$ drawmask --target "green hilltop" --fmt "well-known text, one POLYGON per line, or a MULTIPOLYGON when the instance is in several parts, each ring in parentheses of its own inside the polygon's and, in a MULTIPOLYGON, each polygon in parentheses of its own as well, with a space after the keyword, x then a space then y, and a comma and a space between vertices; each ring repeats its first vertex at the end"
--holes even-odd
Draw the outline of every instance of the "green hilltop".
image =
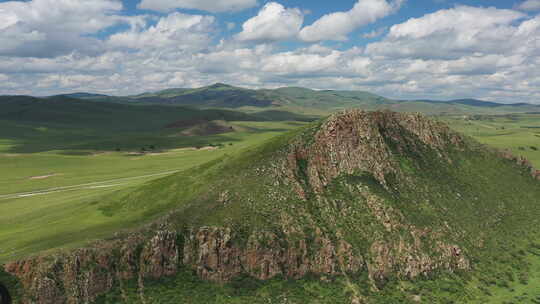
POLYGON ((243 151, 149 183, 137 189, 111 194, 96 203, 105 216, 116 217, 138 214, 152 222, 140 230, 122 233, 88 248, 44 257, 30 258, 8 264, 5 270, 19 278, 27 297, 50 303, 119 303, 489 303, 503 290, 521 290, 520 299, 534 303, 540 276, 537 266, 540 253, 540 206, 536 200, 540 195, 536 173, 526 162, 503 155, 453 131, 443 124, 419 115, 352 110, 335 115, 243 151))

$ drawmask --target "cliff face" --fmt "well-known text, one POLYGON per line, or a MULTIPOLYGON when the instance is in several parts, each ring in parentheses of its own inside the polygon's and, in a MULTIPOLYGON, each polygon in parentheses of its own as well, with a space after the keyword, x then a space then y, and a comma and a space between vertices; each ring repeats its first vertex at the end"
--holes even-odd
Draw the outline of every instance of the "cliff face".
POLYGON ((132 280, 137 280, 141 298, 144 302, 144 280, 175 275, 182 264, 193 269, 203 279, 219 282, 226 282, 240 275, 248 275, 261 280, 267 280, 279 275, 291 278, 301 278, 308 274, 335 276, 366 271, 376 284, 394 273, 395 269, 399 269, 397 274, 403 278, 414 278, 420 275, 427 275, 436 270, 469 270, 469 262, 461 253, 459 247, 442 243, 436 244, 439 256, 434 257, 422 252, 419 237, 415 240, 419 244, 409 244, 403 240, 398 243, 375 242, 369 249, 369 262, 356 253, 352 246, 344 240, 333 241, 317 232, 317 237, 309 243, 306 239, 281 240, 274 234, 266 232, 253 233, 246 244, 233 244, 234 233, 230 228, 204 227, 188 232, 182 251, 177 233, 172 231, 159 231, 147 241, 135 236, 128 240, 101 244, 91 249, 81 249, 65 255, 31 258, 6 265, 5 270, 19 278, 25 291, 24 303, 53 304, 60 303, 91 303, 99 296, 118 286, 122 286, 132 280))
POLYGON ((267 233, 255 233, 250 236, 247 246, 235 246, 231 241, 231 230, 227 228, 211 228, 207 227, 192 232, 184 250, 184 264, 194 269, 200 277, 210 281, 225 282, 244 273, 261 280, 267 280, 279 275, 286 277, 298 279, 310 274, 325 276, 334 276, 346 274, 356 274, 365 270, 376 284, 392 275, 396 275, 403 279, 412 279, 422 275, 426 276, 437 270, 468 270, 471 265, 458 246, 437 242, 433 247, 435 253, 429 255, 421 249, 423 244, 419 234, 412 244, 402 239, 397 242, 385 242, 381 241, 372 243, 367 254, 368 260, 356 253, 352 245, 343 239, 324 237, 318 229, 315 239, 310 242, 306 239, 294 240, 288 239, 279 241, 275 235, 267 233))
POLYGON ((31 258, 7 264, 5 270, 19 278, 25 292, 23 303, 55 304, 60 303, 91 303, 100 295, 108 291, 114 286, 119 285, 133 279, 153 279, 176 274, 179 264, 179 254, 176 231, 158 231, 152 238, 146 239, 141 235, 132 235, 124 240, 103 242, 96 244, 93 248, 76 250, 67 254, 31 258))
MULTIPOLYGON (((92 303, 100 295, 116 287, 121 289, 130 281, 137 281, 140 299, 144 302, 145 281, 175 275, 181 267, 191 269, 202 279, 217 282, 225 282, 244 275, 261 280, 283 277, 298 279, 310 274, 322 277, 367 274, 375 290, 390 278, 412 279, 440 272, 466 271, 471 269, 472 238, 459 223, 444 219, 446 214, 459 216, 449 206, 437 204, 436 200, 449 200, 444 195, 453 197, 451 202, 457 204, 464 200, 452 185, 426 185, 419 176, 431 170, 454 172, 451 168, 464 158, 454 157, 468 149, 464 139, 443 125, 420 116, 387 112, 348 111, 330 118, 319 126, 294 138, 268 161, 259 162, 241 175, 242 181, 253 181, 254 188, 245 189, 242 183, 223 188, 221 184, 209 186, 208 205, 194 206, 202 210, 200 217, 221 213, 231 217, 239 209, 251 216, 265 219, 260 225, 252 226, 237 222, 249 221, 244 214, 236 220, 228 219, 214 225, 178 223, 174 213, 161 221, 157 228, 138 232, 117 240, 99 242, 91 247, 62 254, 31 258, 6 265, 5 270, 19 278, 25 290, 24 303, 92 303)), ((195 212, 184 209, 175 213, 195 212)))

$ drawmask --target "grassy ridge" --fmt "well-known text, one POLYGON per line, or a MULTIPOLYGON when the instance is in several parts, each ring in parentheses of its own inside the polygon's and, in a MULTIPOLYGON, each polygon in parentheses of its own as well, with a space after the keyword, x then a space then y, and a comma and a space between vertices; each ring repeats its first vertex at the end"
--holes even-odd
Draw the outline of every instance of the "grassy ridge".
MULTIPOLYGON (((502 159, 472 142, 466 151, 452 151, 450 163, 442 161, 432 151, 396 153, 407 170, 406 180, 413 183, 391 182, 389 192, 361 174, 354 174, 336 179, 327 189, 322 200, 302 202, 292 199, 271 201, 261 188, 272 183, 272 177, 246 173, 246 169, 273 163, 272 158, 290 138, 299 135, 298 130, 245 152, 240 155, 218 160, 188 171, 150 183, 134 192, 107 202, 106 211, 115 216, 133 210, 142 210, 149 214, 162 207, 169 209, 174 206, 180 210, 171 218, 177 221, 179 226, 216 225, 231 226, 241 230, 260 229, 275 231, 281 213, 301 209, 294 219, 301 224, 303 215, 309 213, 312 219, 330 232, 337 227, 356 248, 361 248, 366 236, 383 235, 387 242, 400 235, 385 234, 383 227, 368 224, 372 219, 364 217, 370 212, 354 190, 355 186, 367 187, 385 198, 385 206, 400 210, 407 222, 434 232, 450 231, 444 240, 462 246, 473 263, 473 272, 459 272, 409 281, 390 277, 380 291, 375 291, 365 273, 341 278, 327 278, 315 277, 293 282, 278 279, 267 282, 245 279, 223 285, 200 282, 190 271, 183 269, 177 277, 149 284, 145 291, 153 302, 170 303, 350 303, 353 296, 369 299, 368 303, 414 303, 418 300, 427 303, 535 303, 540 295, 538 288, 540 259, 540 207, 536 199, 540 194, 540 188, 527 172, 510 161, 502 159), (235 199, 226 206, 216 205, 214 200, 224 188, 234 194, 235 199), (359 216, 344 217, 339 208, 333 208, 331 202, 355 206, 359 216), (152 198, 153 205, 146 204, 152 198), (331 219, 339 219, 333 225, 331 219)), ((122 295, 118 292, 103 297, 100 303, 114 303, 122 295)), ((133 293, 127 293, 130 302, 137 303, 140 299, 133 293)), ((310 132, 303 132, 303 139, 309 141, 310 132)))
POLYGON ((285 114, 252 116, 243 113, 224 110, 200 110, 174 106, 145 106, 83 101, 62 97, 46 99, 24 97, 0 97, 0 104, 3 110, 0 116, 0 167, 3 173, 0 179, 0 240, 0 261, 7 261, 50 249, 81 246, 93 240, 108 236, 119 230, 139 225, 151 217, 135 212, 116 217, 105 215, 98 205, 104 196, 119 191, 129 191, 149 181, 163 176, 153 174, 175 170, 184 170, 229 154, 234 154, 250 146, 259 144, 269 138, 303 124, 295 122, 277 121, 302 116, 285 114), (170 123, 185 121, 202 121, 225 120, 234 127, 233 132, 201 136, 186 136, 181 133, 187 128, 164 128, 170 123), (90 183, 103 182, 39 195, 6 196, 14 193, 29 192, 90 183), (211 150, 196 150, 192 148, 213 146, 211 150))

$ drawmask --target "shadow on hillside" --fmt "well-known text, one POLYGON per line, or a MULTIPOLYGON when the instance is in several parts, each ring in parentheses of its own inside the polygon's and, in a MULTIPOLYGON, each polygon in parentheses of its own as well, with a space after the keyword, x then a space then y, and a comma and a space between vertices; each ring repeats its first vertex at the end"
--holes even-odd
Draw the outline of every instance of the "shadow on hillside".
POLYGON ((178 124, 183 126, 182 121, 208 124, 213 121, 236 122, 234 121, 269 123, 269 127, 262 130, 253 129, 249 132, 270 132, 283 130, 271 130, 270 122, 301 121, 309 121, 315 118, 283 111, 265 111, 253 114, 224 109, 201 109, 178 106, 148 105, 147 106, 88 101, 83 101, 66 97, 40 98, 25 96, 0 96, 0 153, 25 153, 70 150, 109 151, 122 151, 159 150, 212 145, 219 145, 241 140, 234 134, 208 135, 204 132, 199 136, 174 136, 178 131, 167 126, 178 124))
POLYGON ((291 112, 286 111, 274 110, 268 110, 251 114, 254 116, 264 120, 281 121, 292 121, 309 122, 314 121, 320 119, 320 117, 316 116, 299 114, 291 112))
MULTIPOLYGON (((201 136, 185 136, 180 134, 183 129, 165 128, 154 131, 123 131, 119 132, 113 129, 54 127, 37 126, 33 124, 16 123, 4 121, 0 121, 0 153, 31 153, 53 151, 62 151, 61 153, 68 155, 91 155, 95 151, 113 152, 118 151, 132 152, 149 151, 158 151, 182 148, 229 145, 244 140, 239 133, 252 133, 285 132, 293 128, 302 126, 303 122, 283 122, 287 127, 272 127, 270 121, 268 127, 251 126, 245 127, 240 130, 218 134, 201 136)), ((265 121, 257 121, 258 125, 265 125, 265 121)))

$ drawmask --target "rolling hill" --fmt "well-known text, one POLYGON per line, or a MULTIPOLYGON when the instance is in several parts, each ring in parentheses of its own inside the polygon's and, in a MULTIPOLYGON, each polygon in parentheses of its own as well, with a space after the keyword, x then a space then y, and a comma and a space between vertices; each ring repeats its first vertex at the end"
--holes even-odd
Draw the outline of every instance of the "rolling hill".
POLYGON ((351 107, 366 106, 371 107, 391 102, 387 99, 367 92, 341 91, 319 91, 297 87, 290 87, 274 89, 251 90, 218 83, 210 86, 194 89, 170 89, 153 93, 148 93, 131 97, 138 102, 180 104, 201 107, 214 107, 237 108, 247 107, 264 108, 278 107, 279 108, 306 108, 326 111, 328 112, 351 107))
POLYGON ((540 106, 532 104, 522 103, 505 104, 474 99, 438 100, 421 99, 417 100, 394 100, 363 91, 315 90, 298 87, 286 87, 274 89, 247 89, 220 83, 194 89, 182 88, 174 88, 131 96, 119 97, 88 93, 76 93, 53 96, 53 98, 61 97, 76 98, 83 100, 131 104, 164 105, 177 105, 203 109, 213 108, 232 109, 249 113, 266 112, 281 113, 285 116, 293 114, 301 114, 297 118, 301 120, 311 120, 315 117, 322 117, 337 111, 350 108, 361 108, 367 110, 382 110, 386 109, 399 112, 419 112, 430 115, 442 115, 499 114, 536 112, 540 111, 540 106))
POLYGON ((114 128, 118 130, 152 130, 161 129, 172 122, 187 118, 205 120, 225 120, 230 121, 261 120, 246 114, 228 110, 202 110, 184 107, 167 107, 162 105, 142 106, 114 103, 102 103, 76 99, 64 96, 59 96, 48 98, 37 98, 26 96, 0 96, 0 105, 2 109, 0 113, 0 120, 27 123, 61 125, 74 128, 81 127, 104 128, 114 128))
POLYGON ((431 115, 446 114, 491 114, 537 112, 540 108, 536 105, 524 103, 504 104, 472 99, 464 99, 444 101, 432 100, 394 100, 363 91, 315 90, 298 87, 287 87, 275 89, 265 89, 253 90, 218 83, 210 86, 192 89, 169 89, 161 91, 133 96, 121 97, 94 98, 97 100, 154 104, 174 104, 202 108, 224 108, 235 109, 247 112, 255 112, 273 110, 285 112, 324 116, 333 112, 349 108, 361 108, 367 110, 380 110, 387 109, 400 112, 420 112, 431 115))
POLYGON ((270 140, 259 146, 147 184, 137 189, 111 195, 97 202, 103 213, 114 218, 134 213, 162 217, 137 231, 121 233, 87 248, 20 260, 7 264, 0 276, 11 282, 20 281, 23 299, 40 303, 413 303, 492 303, 495 290, 525 290, 515 296, 527 302, 540 277, 533 265, 540 265, 540 215, 538 175, 526 162, 487 148, 451 130, 445 125, 418 115, 353 110, 333 115, 327 119, 270 140))
POLYGON ((102 94, 91 93, 81 92, 75 92, 77 93, 62 94, 57 96, 67 97, 69 98, 86 99, 105 98, 110 96, 102 94))
MULTIPOLYGON (((61 96, 46 98, 37 98, 26 96, 1 96, 0 101, 0 138, 17 143, 9 152, 33 152, 53 150, 80 149, 108 150, 123 149, 138 149, 142 146, 152 144, 166 148, 182 147, 185 143, 180 140, 173 140, 168 136, 177 130, 167 127, 181 121, 193 122, 182 128, 192 128, 198 125, 204 126, 214 121, 266 121, 276 119, 272 117, 268 119, 260 115, 254 116, 240 112, 223 109, 199 109, 177 106, 153 105, 138 105, 107 102, 96 102, 88 100, 82 100, 61 96)), ((204 144, 196 142, 197 145, 204 144)))
POLYGON ((245 106, 264 107, 268 107, 272 105, 273 101, 265 94, 257 91, 239 88, 219 83, 206 87, 191 89, 170 89, 154 93, 144 94, 132 97, 137 101, 152 103, 164 103, 203 107, 236 108, 245 106))

